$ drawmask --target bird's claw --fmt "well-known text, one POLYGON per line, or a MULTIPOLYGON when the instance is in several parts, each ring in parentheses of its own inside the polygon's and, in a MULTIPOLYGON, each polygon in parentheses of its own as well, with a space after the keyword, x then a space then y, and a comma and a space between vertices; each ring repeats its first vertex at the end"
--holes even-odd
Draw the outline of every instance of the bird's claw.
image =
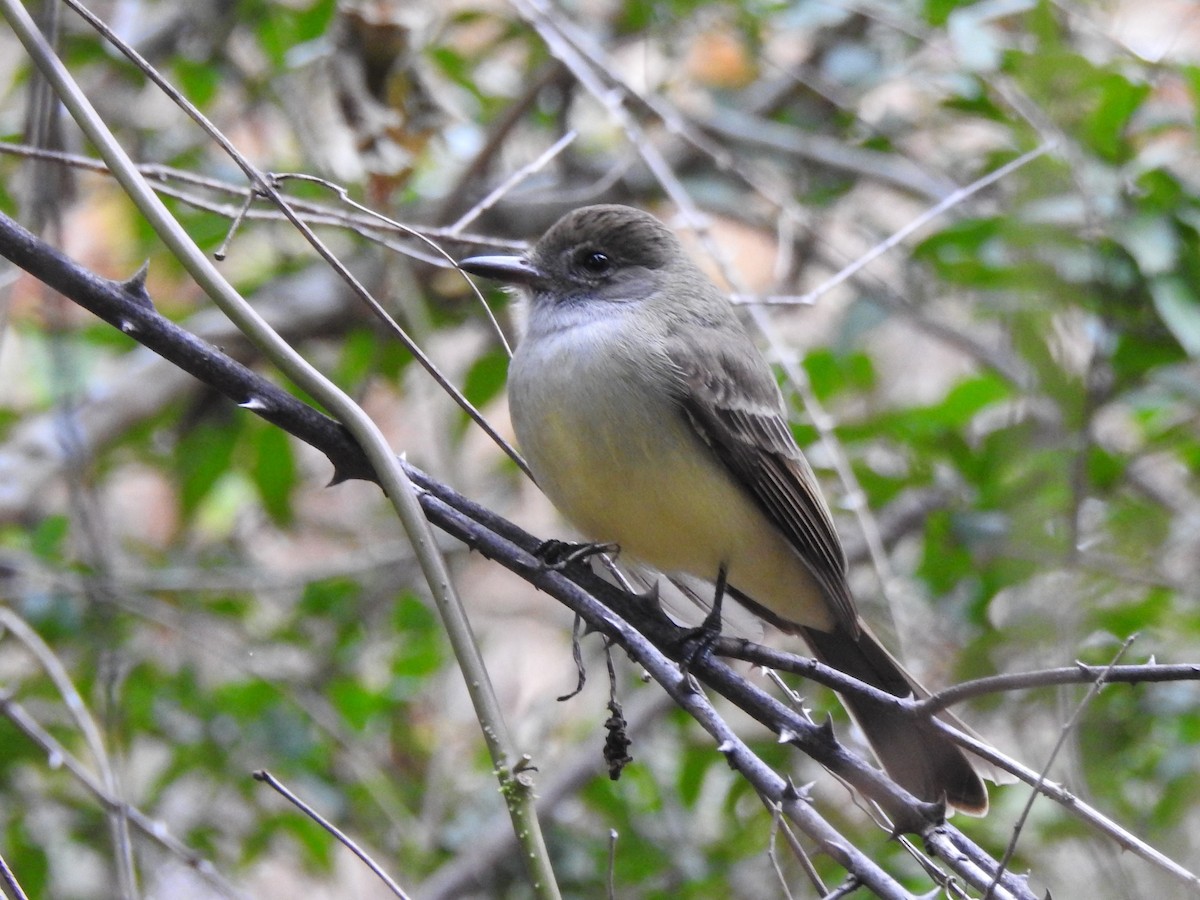
POLYGON ((549 569, 560 571, 573 562, 580 561, 596 555, 619 552, 619 546, 614 543, 579 543, 550 539, 541 543, 534 551, 534 555, 549 569))

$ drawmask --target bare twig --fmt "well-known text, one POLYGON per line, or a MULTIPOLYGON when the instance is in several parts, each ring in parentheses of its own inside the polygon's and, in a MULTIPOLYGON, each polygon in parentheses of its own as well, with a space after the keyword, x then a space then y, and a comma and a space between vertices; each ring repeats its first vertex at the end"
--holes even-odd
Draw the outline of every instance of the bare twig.
POLYGON ((1071 792, 1044 778, 1043 774, 1022 765, 969 735, 952 728, 939 720, 933 719, 934 726, 962 746, 981 758, 1003 769, 1054 801, 1065 811, 1079 819, 1099 833, 1109 837, 1124 850, 1135 854, 1171 876, 1194 891, 1200 889, 1200 876, 1169 857, 1081 800, 1071 792))
MULTIPOLYGON (((1003 872, 1006 871, 1015 853, 1018 842, 1046 776, 1082 714, 1104 687, 1106 683, 1106 672, 1102 672, 1076 707, 1071 716, 1061 729, 1059 735, 1044 764, 1022 810, 1013 826, 1011 838, 1000 861, 1000 865, 995 874, 984 895, 984 900, 990 900, 1003 872)), ((1108 668, 1115 666, 1137 637, 1136 634, 1128 637, 1115 654, 1108 668)))
POLYGON ((136 808, 107 793, 101 781, 79 760, 45 729, 36 720, 9 692, 0 690, 0 713, 45 753, 49 767, 65 769, 98 800, 105 810, 120 810, 137 831, 181 859, 224 896, 244 900, 249 897, 225 879, 210 862, 172 835, 166 823, 151 818, 136 808))
POLYGON ((122 893, 131 898, 136 892, 132 850, 129 839, 125 805, 120 799, 119 779, 110 759, 100 730, 62 663, 50 647, 42 640, 41 636, 8 606, 0 604, 0 625, 29 650, 53 682, 70 714, 75 721, 94 760, 107 796, 114 798, 114 802, 105 808, 113 824, 114 848, 122 893))
MULTIPOLYGON (((723 751, 766 797, 779 800, 789 818, 859 876, 890 891, 873 865, 841 838, 834 838, 811 808, 730 735, 726 727, 661 658, 625 621, 633 621, 660 646, 679 650, 678 629, 641 598, 624 593, 584 570, 568 576, 546 569, 533 554, 541 542, 409 466, 405 470, 424 488, 420 498, 425 514, 442 529, 508 567, 584 616, 592 627, 614 637, 712 732, 723 751), (607 607, 598 604, 594 596, 602 596, 607 607)), ((249 370, 222 359, 218 351, 185 341, 183 332, 148 306, 121 300, 119 287, 107 282, 79 281, 80 269, 26 234, 17 245, 9 239, 16 225, 0 216, 0 252, 36 272, 59 290, 116 323, 130 321, 134 336, 155 346, 235 399, 250 396, 261 398, 254 410, 327 453, 339 472, 375 477, 360 448, 341 428, 249 370), (97 291, 113 297, 100 305, 97 291)), ((815 727, 714 660, 704 660, 692 669, 731 699, 856 786, 884 804, 901 828, 919 828, 929 812, 874 769, 841 747, 825 729, 815 727)), ((961 871, 965 879, 979 868, 981 890, 992 873, 977 853, 978 864, 961 871)), ((952 841, 966 841, 955 831, 951 831, 952 841)), ((947 863, 960 872, 954 855, 947 863)))
POLYGON ((1200 681, 1200 664, 1163 665, 1159 664, 1094 666, 1076 662, 1076 666, 1017 673, 1007 673, 963 682, 937 692, 916 703, 916 709, 923 713, 932 713, 972 698, 1014 690, 1033 689, 1073 683, 1127 683, 1131 684, 1182 681, 1200 681))
POLYGON ((793 896, 785 878, 776 850, 777 836, 781 833, 812 886, 823 896, 827 894, 828 890, 816 869, 811 859, 785 821, 778 806, 767 804, 772 818, 772 824, 768 846, 768 854, 781 889, 788 900, 792 900, 793 896))
POLYGON ((722 109, 700 124, 707 131, 741 145, 792 155, 838 171, 876 180, 932 201, 940 200, 955 191, 955 184, 948 179, 930 175, 909 161, 896 155, 854 146, 826 135, 809 133, 730 107, 722 109))
POLYGON ((531 175, 542 169, 577 138, 575 131, 568 131, 538 157, 512 173, 447 229, 449 235, 455 235, 489 209, 531 175))
POLYGON ((1021 155, 967 186, 954 191, 866 252, 860 255, 851 263, 812 290, 798 297, 796 302, 803 304, 813 303, 823 295, 852 277, 875 260, 897 246, 908 237, 948 211, 961 204, 978 192, 996 183, 1056 147, 1055 142, 1045 142, 1036 148, 1021 155))
MULTIPOLYGON (((411 256, 413 250, 405 245, 383 240, 380 234, 417 235, 434 240, 451 240, 467 245, 508 249, 517 253, 527 247, 526 242, 462 232, 450 233, 446 227, 405 225, 394 227, 373 212, 369 215, 358 215, 304 198, 287 196, 288 202, 302 219, 310 224, 332 225, 352 230, 366 238, 411 256)), ((198 209, 214 212, 232 220, 240 207, 207 201, 171 186, 174 181, 237 200, 240 205, 255 195, 253 189, 196 173, 159 164, 143 163, 136 166, 137 170, 153 184, 159 193, 176 198, 198 209)), ((46 160, 77 169, 108 175, 113 173, 102 160, 71 153, 0 141, 0 153, 26 158, 46 160)), ((244 217, 250 220, 288 221, 283 213, 274 209, 250 209, 244 217)), ((434 265, 445 265, 444 257, 417 256, 434 265)))
POLYGON ((268 785, 329 833, 359 858, 388 888, 397 897, 409 900, 409 896, 400 887, 390 875, 380 867, 368 853, 360 847, 357 843, 279 781, 267 770, 260 770, 253 773, 254 778, 268 785))
MULTIPOLYGON (((327 179, 305 173, 271 173, 270 178, 273 184, 281 184, 288 179, 317 184, 336 194, 343 203, 359 211, 362 215, 374 218, 426 244, 451 268, 458 268, 455 259, 433 239, 353 200, 346 188, 327 179)), ((430 360, 427 369, 437 383, 528 476, 533 477, 520 455, 486 420, 482 415, 430 360)), ((424 351, 413 350, 418 345, 372 295, 355 280, 350 284, 360 298, 403 345, 421 359, 424 351)), ((487 316, 494 333, 509 356, 511 352, 507 339, 481 293, 472 280, 464 275, 470 288, 487 316)), ((318 251, 339 273, 349 275, 349 271, 338 259, 335 264, 317 241, 318 251)), ((299 217, 287 216, 298 227, 303 224, 299 217)), ((310 243, 316 236, 309 232, 310 243)))
POLYGON ((24 891, 2 855, 0 855, 0 881, 11 896, 10 900, 28 900, 28 896, 24 891))
POLYGON ((618 833, 616 829, 609 829, 608 858, 606 874, 606 887, 609 900, 616 900, 615 879, 616 852, 618 840, 618 833))
MULTIPOLYGON (((522 858, 537 896, 555 900, 559 895, 542 833, 533 810, 531 786, 526 779, 518 779, 513 766, 518 757, 510 739, 497 698, 444 559, 438 551, 413 486, 376 425, 349 397, 307 363, 243 300, 182 229, 150 189, 61 62, 45 44, 17 0, 0 0, 0 8, 81 128, 96 145, 126 191, 177 258, 228 316, 252 339, 285 374, 336 414, 367 456, 412 544, 463 674, 513 820, 513 827, 523 844, 522 858)), ((284 202, 271 182, 253 167, 201 113, 165 82, 159 74, 75 0, 65 1, 132 59, 211 135, 244 170, 253 185, 278 205, 325 259, 364 295, 361 286, 284 202)), ((263 398, 253 395, 240 401, 261 410, 263 398)))

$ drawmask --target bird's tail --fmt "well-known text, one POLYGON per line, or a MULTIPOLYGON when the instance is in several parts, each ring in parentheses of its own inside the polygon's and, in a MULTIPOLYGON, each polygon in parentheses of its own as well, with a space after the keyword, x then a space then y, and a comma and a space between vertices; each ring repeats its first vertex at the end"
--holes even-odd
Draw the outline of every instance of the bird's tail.
MULTIPOLYGON (((983 815, 988 809, 988 794, 977 768, 985 768, 930 724, 918 721, 882 704, 862 697, 845 695, 842 699, 862 729, 884 768, 894 780, 919 799, 935 803, 945 799, 948 805, 972 815, 983 815)), ((865 628, 857 639, 840 627, 831 633, 803 627, 799 632, 820 661, 876 688, 899 697, 928 696, 928 692, 899 664, 865 628)), ((964 731, 971 731, 952 714, 942 713, 938 717, 964 731)))

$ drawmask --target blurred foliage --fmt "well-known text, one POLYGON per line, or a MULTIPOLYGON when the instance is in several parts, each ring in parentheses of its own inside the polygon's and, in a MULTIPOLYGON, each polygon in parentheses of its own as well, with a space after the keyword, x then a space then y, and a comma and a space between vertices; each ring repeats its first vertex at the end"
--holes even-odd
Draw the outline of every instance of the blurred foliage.
MULTIPOLYGON (((895 579, 921 602, 897 615, 900 636, 935 681, 1111 659, 1123 640, 1138 635, 1123 661, 1195 662, 1200 640, 1200 158, 1200 23, 1188 2, 820 4, 618 0, 556 11, 602 71, 676 111, 695 141, 660 123, 636 96, 623 102, 739 259, 753 291, 800 295, 933 204, 926 181, 886 176, 885 161, 961 187, 1042 144, 1048 151, 946 214, 810 310, 773 308, 873 512, 934 489, 943 501, 889 543, 895 579), (847 158, 821 162, 796 149, 809 134, 835 140, 847 158), (765 134, 794 136, 793 149, 759 142, 765 134)), ((7 287, 0 368, 0 598, 45 640, 99 723, 128 798, 255 896, 346 896, 352 863, 328 836, 249 777, 266 767, 365 845, 408 888, 462 862, 503 823, 499 798, 439 625, 377 491, 357 485, 326 488, 328 465, 277 431, 191 387, 173 389, 150 409, 132 401, 158 384, 118 379, 142 360, 132 344, 23 282, 7 287), (92 440, 90 410, 123 410, 116 429, 51 478, 28 443, 36 428, 67 444, 92 440)), ((529 239, 569 206, 610 199, 672 213, 608 109, 559 68, 536 29, 503 5, 165 0, 95 6, 262 167, 330 177, 363 202, 411 225, 446 225, 571 127, 580 139, 465 230, 529 239)), ((613 893, 623 898, 781 896, 767 851, 773 840, 788 882, 805 890, 767 811, 690 720, 675 712, 634 735, 634 763, 615 784, 601 772, 601 693, 556 705, 559 677, 572 678, 566 639, 534 645, 564 618, 543 597, 451 547, 516 730, 547 781, 582 758, 595 772, 544 818, 556 868, 567 896, 601 896, 614 829, 613 893)), ((1087 707, 1052 775, 1194 872, 1200 867, 1200 688, 1186 683, 1107 687, 1087 707)), ((525 524, 535 520, 527 488, 368 316, 331 303, 291 338, 367 407, 417 463, 525 524)), ((108 897, 113 858, 101 809, 67 772, 0 716, 0 852, 31 896, 108 897)), ((361 230, 324 228, 337 251, 473 400, 501 422, 505 356, 458 281, 370 242, 361 230)), ((137 71, 64 10, 62 55, 134 156, 241 187, 232 165, 137 71)), ((175 319, 199 328, 206 306, 177 264, 103 176, 75 174, 71 194, 40 199, 69 253, 106 276, 123 279, 149 258, 151 296, 175 319)), ((1182 887, 1043 801, 1024 830, 1013 865, 1057 897, 1181 896, 1182 887)), ((1086 688, 1027 691, 977 704, 978 730, 1038 769, 1086 688)), ((863 848, 922 892, 931 884, 828 777, 747 725, 755 751, 800 784, 813 780, 822 809, 863 848)), ((282 277, 314 271, 312 256, 283 224, 248 219, 236 231, 224 271, 264 306, 282 277)), ((86 765, 95 763, 37 653, 3 633, 0 686, 86 765)), ((217 248, 241 199, 195 187, 169 204, 204 248, 217 248), (198 195, 228 208, 198 209, 198 195)), ((21 142, 32 74, 11 34, 5 33, 0 133, 21 142)), ((146 896, 175 896, 199 877, 135 834, 146 896)), ((1001 788, 989 818, 957 824, 998 857, 1026 793, 1001 788)), ((0 208, 33 222, 33 162, 0 155, 0 208)), ((505 858, 469 896, 528 897, 517 863, 505 858)), ((822 447, 812 455, 833 500, 845 496, 822 447)), ((632 702, 649 690, 621 663, 621 693, 632 702)), ((799 409, 795 433, 808 446, 820 435, 799 409)), ((332 204, 329 191, 289 181, 296 194, 332 204)), ((816 859, 831 886, 842 877, 828 858, 816 859)), ((843 720, 838 706, 817 693, 811 703, 843 720)), ((68 124, 64 148, 86 149, 68 124)))

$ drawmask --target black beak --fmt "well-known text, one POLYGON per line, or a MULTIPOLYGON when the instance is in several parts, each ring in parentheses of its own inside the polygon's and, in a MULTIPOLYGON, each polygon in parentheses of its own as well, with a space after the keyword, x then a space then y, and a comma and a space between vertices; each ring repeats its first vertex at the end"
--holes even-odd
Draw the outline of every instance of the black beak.
POLYGON ((458 264, 461 269, 471 274, 505 283, 529 286, 541 278, 543 274, 524 257, 518 256, 478 256, 463 260, 458 264))

